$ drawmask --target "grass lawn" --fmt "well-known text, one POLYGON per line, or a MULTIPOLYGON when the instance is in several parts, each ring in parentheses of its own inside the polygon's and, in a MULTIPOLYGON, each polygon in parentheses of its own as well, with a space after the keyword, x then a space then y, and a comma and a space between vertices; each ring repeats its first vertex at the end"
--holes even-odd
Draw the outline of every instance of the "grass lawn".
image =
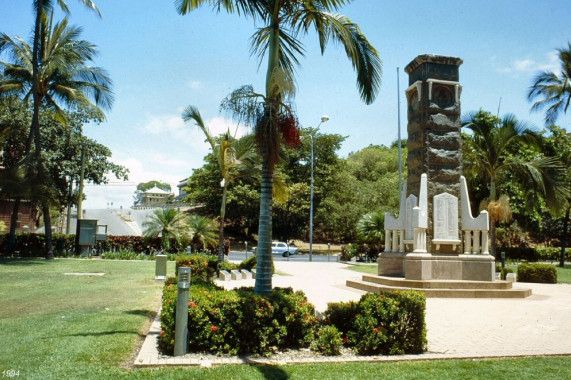
MULTIPOLYGON (((570 357, 527 358, 506 360, 409 362, 397 363, 364 363, 276 366, 222 366, 209 369, 193 368, 159 368, 139 370, 131 369, 132 356, 159 304, 161 285, 154 282, 154 262, 95 260, 0 260, 0 297, 2 304, 0 311, 0 370, 5 378, 19 370, 19 379, 76 379, 133 378, 188 379, 295 379, 318 378, 322 379, 425 378, 565 378, 571 378, 570 357), (105 276, 77 276, 64 273, 105 273, 105 276)), ((169 262, 169 274, 174 273, 174 264, 169 262)))

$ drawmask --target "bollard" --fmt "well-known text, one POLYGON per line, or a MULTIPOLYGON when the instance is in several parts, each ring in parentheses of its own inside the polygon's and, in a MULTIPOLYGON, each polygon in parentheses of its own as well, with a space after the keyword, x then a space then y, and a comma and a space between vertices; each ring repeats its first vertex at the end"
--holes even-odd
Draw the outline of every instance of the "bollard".
POLYGON ((166 279, 167 269, 167 256, 165 255, 157 255, 155 258, 156 263, 155 274, 155 280, 164 280, 166 279))
POLYGON ((176 310, 175 333, 174 356, 180 356, 186 354, 188 345, 188 313, 189 293, 191 274, 191 269, 188 267, 180 267, 178 275, 178 285, 176 310))
POLYGON ((328 243, 328 262, 330 261, 331 247, 331 243, 328 243))
POLYGON ((501 264, 503 270, 505 267, 505 252, 501 252, 501 264))
POLYGON ((245 254, 247 260, 248 257, 248 243, 246 240, 245 245, 245 254))

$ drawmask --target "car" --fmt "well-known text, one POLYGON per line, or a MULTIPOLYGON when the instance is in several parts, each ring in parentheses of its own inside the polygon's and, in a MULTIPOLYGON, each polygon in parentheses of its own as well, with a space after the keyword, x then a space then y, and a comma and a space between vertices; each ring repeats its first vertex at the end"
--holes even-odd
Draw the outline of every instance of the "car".
MULTIPOLYGON (((272 251, 272 255, 281 255, 284 257, 288 257, 291 255, 295 255, 299 253, 298 248, 292 245, 290 245, 284 242, 272 242, 272 246, 271 247, 272 251)), ((256 254, 257 248, 258 247, 254 247, 253 250, 256 254)))

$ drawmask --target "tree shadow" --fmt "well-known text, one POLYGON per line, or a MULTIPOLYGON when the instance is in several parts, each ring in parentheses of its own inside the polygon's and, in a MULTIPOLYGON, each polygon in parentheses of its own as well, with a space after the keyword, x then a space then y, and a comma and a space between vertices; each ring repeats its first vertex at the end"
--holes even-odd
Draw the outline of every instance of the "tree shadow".
POLYGON ((0 258, 0 265, 13 266, 23 266, 40 265, 44 265, 50 262, 46 260, 45 259, 40 257, 28 258, 10 258, 2 257, 4 258, 0 258))
POLYGON ((254 367, 262 374, 265 379, 278 380, 284 380, 290 378, 289 374, 285 371, 279 366, 271 365, 255 365, 254 367))
POLYGON ((155 319, 157 315, 157 312, 152 310, 140 309, 137 309, 133 310, 128 310, 123 313, 131 315, 141 316, 145 317, 151 320, 155 319))
POLYGON ((108 336, 120 334, 125 334, 136 335, 140 337, 145 337, 145 335, 139 333, 138 331, 134 330, 117 330, 113 331, 109 331, 91 332, 79 333, 62 335, 62 336, 73 337, 95 337, 108 336))

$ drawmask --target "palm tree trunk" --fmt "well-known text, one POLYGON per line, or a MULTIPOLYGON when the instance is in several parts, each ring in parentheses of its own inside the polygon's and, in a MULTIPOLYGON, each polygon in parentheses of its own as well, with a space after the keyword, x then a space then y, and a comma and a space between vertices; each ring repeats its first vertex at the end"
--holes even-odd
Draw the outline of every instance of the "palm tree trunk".
POLYGON ((219 264, 224 262, 224 235, 225 213, 225 208, 227 196, 227 184, 228 182, 225 178, 224 182, 222 202, 220 212, 220 229, 219 234, 218 257, 218 262, 219 264))
POLYGON ((265 139, 262 154, 263 165, 262 167, 261 186, 260 211, 258 237, 256 278, 255 283, 255 293, 261 295, 268 295, 272 290, 272 276, 271 253, 272 227, 272 200, 273 178, 273 166, 270 160, 269 145, 265 139))
MULTIPOLYGON (((490 235, 491 255, 495 258, 497 258, 496 253, 496 222, 493 216, 490 213, 490 235)), ((490 184, 490 194, 489 203, 496 201, 496 185, 495 176, 492 174, 490 184)))
POLYGON ((568 228, 570 216, 571 204, 567 207, 564 223, 563 234, 562 239, 562 243, 560 261, 560 267, 564 267, 565 263, 565 255, 567 238, 568 232, 568 228))
POLYGON ((52 238, 51 223, 51 219, 49 206, 47 200, 42 200, 42 211, 44 215, 45 240, 45 256, 46 260, 54 260, 54 252, 52 238))
POLYGON ((14 201, 14 203, 11 216, 9 236, 7 247, 7 253, 10 254, 14 253, 15 249, 15 236, 17 224, 19 208, 20 208, 21 198, 17 197, 14 201))

